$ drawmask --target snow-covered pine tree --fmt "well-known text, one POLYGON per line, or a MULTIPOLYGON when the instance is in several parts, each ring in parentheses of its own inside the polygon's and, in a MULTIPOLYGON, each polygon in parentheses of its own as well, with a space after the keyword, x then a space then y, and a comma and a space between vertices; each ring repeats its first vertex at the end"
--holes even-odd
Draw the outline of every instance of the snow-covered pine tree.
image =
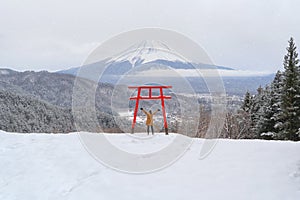
POLYGON ((280 114, 281 96, 283 84, 282 81, 282 73, 278 70, 271 85, 264 90, 265 99, 263 102, 264 106, 263 104, 261 112, 262 116, 262 120, 259 123, 259 130, 261 138, 270 139, 278 138, 278 130, 277 126, 281 124, 278 120, 280 114))
POLYGON ((251 94, 250 94, 248 90, 245 94, 243 102, 240 109, 237 110, 237 112, 233 118, 234 118, 234 123, 237 123, 233 126, 237 129, 234 130, 237 132, 233 132, 229 134, 233 136, 233 138, 242 138, 249 139, 253 138, 252 127, 251 112, 253 104, 253 98, 251 94))
POLYGON ((296 46, 292 37, 289 41, 289 45, 287 48, 287 53, 284 57, 284 67, 285 71, 283 75, 283 88, 282 95, 281 112, 279 120, 282 123, 280 127, 283 139, 294 140, 300 140, 298 135, 300 126, 300 82, 299 80, 300 76, 299 74, 300 72, 298 64, 299 63, 298 54, 296 51, 296 46))
POLYGON ((252 100, 251 95, 248 90, 245 95, 243 103, 241 107, 243 111, 248 112, 250 111, 252 104, 252 100))
POLYGON ((279 130, 280 132, 280 127, 282 123, 280 120, 282 102, 283 84, 283 74, 281 71, 277 71, 277 72, 271 85, 271 101, 270 99, 271 105, 272 115, 270 120, 271 120, 272 129, 269 130, 277 134, 275 136, 276 139, 280 139, 279 130))
POLYGON ((257 94, 254 96, 253 97, 251 109, 250 114, 251 112, 252 130, 253 138, 258 138, 260 137, 259 130, 260 129, 259 125, 261 120, 262 120, 263 114, 262 115, 264 108, 263 109, 265 97, 264 90, 261 86, 257 89, 257 94))
POLYGON ((271 89, 269 86, 265 86, 267 87, 261 92, 261 98, 259 110, 256 113, 258 119, 256 120, 255 129, 259 138, 271 139, 273 138, 273 134, 271 131, 273 128, 270 120, 272 116, 271 104, 271 89))

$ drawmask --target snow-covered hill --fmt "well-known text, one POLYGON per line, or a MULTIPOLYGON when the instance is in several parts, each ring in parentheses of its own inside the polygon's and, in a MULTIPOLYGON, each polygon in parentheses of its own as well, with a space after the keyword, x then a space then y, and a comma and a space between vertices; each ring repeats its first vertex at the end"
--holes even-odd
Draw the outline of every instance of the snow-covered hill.
MULTIPOLYGON (((190 200, 207 199, 212 200, 216 199, 245 200, 249 199, 276 200, 288 199, 293 200, 300 199, 300 143, 285 141, 233 140, 220 139, 211 154, 203 160, 199 160, 199 151, 204 139, 194 139, 194 143, 184 156, 173 165, 161 171, 155 173, 140 175, 127 174, 118 172, 106 167, 94 160, 81 144, 77 134, 17 134, 0 131, 0 200, 6 200, 65 199, 80 200, 85 199, 136 200, 159 199, 166 200, 185 199, 190 200)), ((174 137, 174 133, 169 136, 159 135, 150 140, 140 140, 131 138, 124 134, 105 135, 114 142, 132 151, 143 150, 148 151, 171 141, 174 137)))

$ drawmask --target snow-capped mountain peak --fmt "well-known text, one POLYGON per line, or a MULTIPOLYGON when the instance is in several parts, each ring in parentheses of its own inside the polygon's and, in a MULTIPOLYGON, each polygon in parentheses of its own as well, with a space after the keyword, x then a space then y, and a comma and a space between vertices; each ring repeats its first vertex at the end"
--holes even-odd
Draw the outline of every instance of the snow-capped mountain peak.
POLYGON ((176 53, 165 44, 159 41, 149 40, 145 40, 141 42, 136 44, 135 44, 129 48, 118 55, 109 60, 109 62, 121 62, 128 61, 132 64, 132 68, 138 65, 148 63, 157 60, 162 59, 160 60, 175 61, 186 62, 184 59, 179 56, 175 54, 176 53))

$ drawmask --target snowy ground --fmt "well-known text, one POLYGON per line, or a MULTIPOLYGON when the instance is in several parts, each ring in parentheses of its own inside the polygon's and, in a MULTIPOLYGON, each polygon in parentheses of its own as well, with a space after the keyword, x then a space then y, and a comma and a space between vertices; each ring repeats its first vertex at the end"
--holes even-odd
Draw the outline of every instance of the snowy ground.
MULTIPOLYGON (((81 144, 77 134, 13 134, 0 131, 0 200, 20 200, 67 199, 128 200, 146 200, 150 199, 171 200, 227 199, 276 200, 300 199, 300 142, 290 142, 247 140, 220 140, 210 155, 203 160, 199 160, 199 151, 203 140, 196 139, 191 147, 183 157, 171 166, 155 173, 139 175, 135 175, 118 172, 104 166, 92 158, 81 144)), ((159 135, 152 140, 144 140, 130 139, 125 135, 111 135, 111 140, 124 148, 128 147, 132 151, 139 148, 149 150, 156 146, 163 146, 162 141, 168 143, 174 136, 159 135)))

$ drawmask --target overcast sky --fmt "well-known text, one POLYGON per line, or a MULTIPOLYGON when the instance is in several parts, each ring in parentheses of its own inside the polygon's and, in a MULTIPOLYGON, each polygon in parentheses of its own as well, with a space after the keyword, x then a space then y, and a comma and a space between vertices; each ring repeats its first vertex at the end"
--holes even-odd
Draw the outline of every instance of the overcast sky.
POLYGON ((250 70, 275 71, 282 68, 282 62, 289 37, 294 36, 296 43, 300 48, 300 0, 294 0, 117 0, 86 0, 82 1, 70 0, 0 0, 0 67, 6 67, 18 70, 45 70, 53 71, 81 65, 90 52, 104 41, 117 34, 129 30, 146 27, 159 27, 177 31, 187 36, 202 46, 216 64, 243 70, 250 70))

